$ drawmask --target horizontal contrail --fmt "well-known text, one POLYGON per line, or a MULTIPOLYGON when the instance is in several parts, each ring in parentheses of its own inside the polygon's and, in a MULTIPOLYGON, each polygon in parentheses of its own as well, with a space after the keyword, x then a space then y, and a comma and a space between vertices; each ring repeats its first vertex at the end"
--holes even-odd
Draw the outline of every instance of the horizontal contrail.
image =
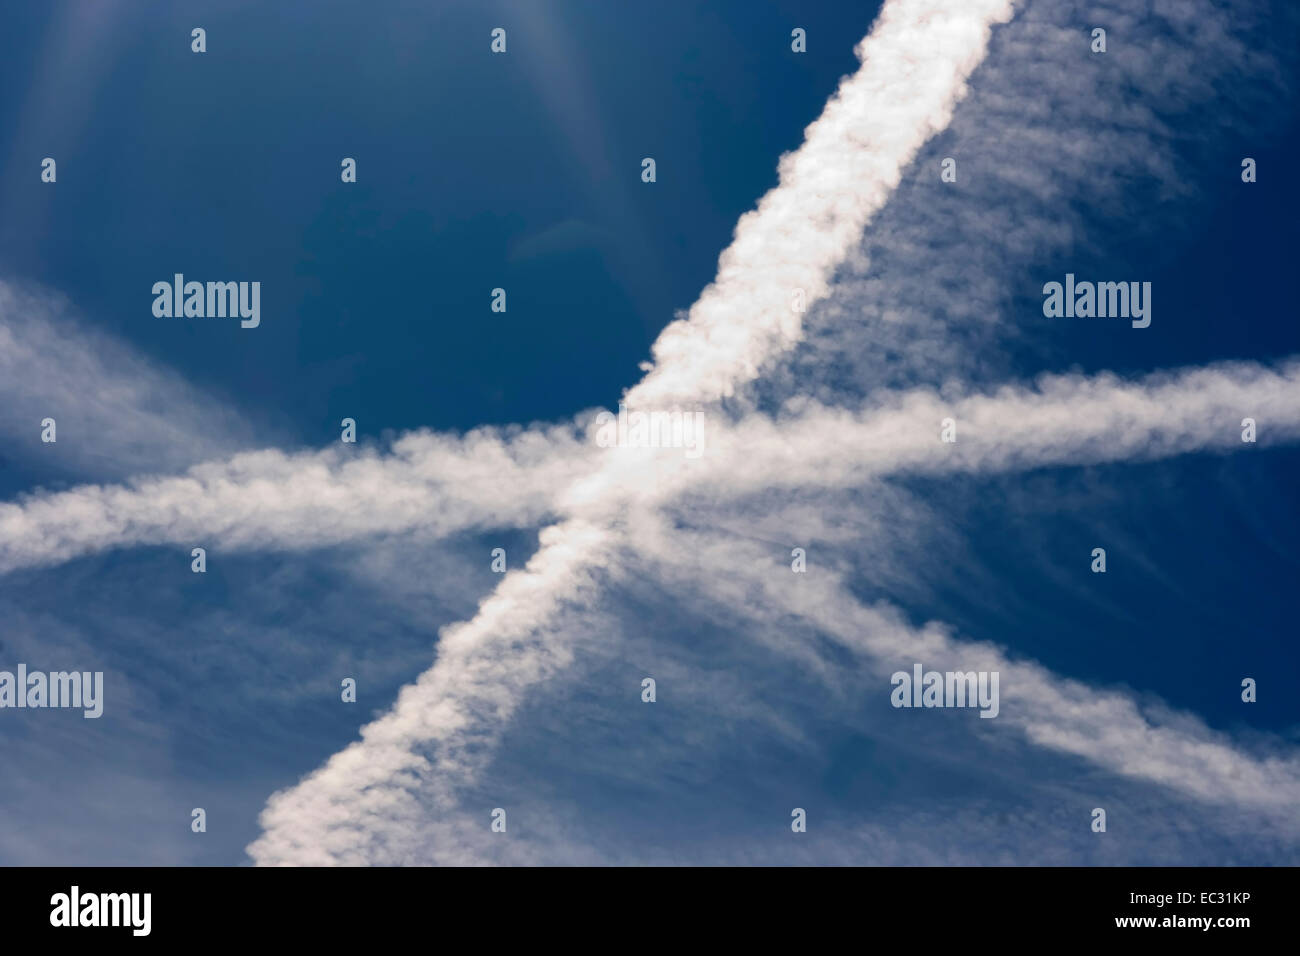
POLYGON ((291 455, 267 450, 194 467, 182 476, 142 479, 120 486, 86 486, 0 504, 0 571, 51 565, 109 548, 158 544, 282 550, 313 549, 383 534, 417 531, 435 539, 470 530, 532 527, 555 519, 607 520, 630 502, 663 502, 700 488, 731 497, 770 487, 850 487, 890 473, 982 472, 1153 458, 1195 451, 1241 449, 1244 418, 1252 418, 1260 446, 1300 440, 1300 359, 1272 367, 1251 363, 1225 363, 1124 381, 1114 376, 1044 376, 1032 387, 1003 387, 992 393, 945 397, 929 389, 875 395, 873 405, 858 411, 813 405, 775 419, 753 414, 733 424, 711 415, 704 455, 687 460, 680 449, 601 449, 579 424, 515 429, 480 429, 458 437, 417 431, 400 438, 386 455, 338 449, 291 455), (952 418, 956 442, 941 441, 941 422, 952 418))
POLYGON ((590 469, 595 449, 570 425, 526 429, 481 428, 462 436, 417 432, 402 436, 384 456, 351 445, 295 455, 266 449, 192 467, 184 475, 141 478, 116 486, 86 485, 63 492, 28 495, 16 502, 0 504, 0 573, 22 567, 45 566, 114 547, 160 544, 294 550, 324 547, 376 534, 417 530, 436 538, 467 530, 534 526, 547 519, 559 494, 590 469))
MULTIPOLYGON (((1232 362, 1154 374, 1133 382, 1112 375, 1044 375, 1031 387, 1002 386, 987 394, 945 396, 928 388, 878 395, 870 406, 858 411, 814 405, 776 420, 754 414, 730 429, 716 431, 716 443, 700 461, 703 474, 678 471, 684 481, 709 486, 724 482, 730 489, 859 485, 871 477, 902 473, 973 473, 1152 459, 1202 450, 1225 451, 1300 440, 1300 357, 1274 365, 1232 362), (951 443, 943 440, 944 422, 951 422, 951 443)), ((659 492, 672 495, 672 477, 659 492)))

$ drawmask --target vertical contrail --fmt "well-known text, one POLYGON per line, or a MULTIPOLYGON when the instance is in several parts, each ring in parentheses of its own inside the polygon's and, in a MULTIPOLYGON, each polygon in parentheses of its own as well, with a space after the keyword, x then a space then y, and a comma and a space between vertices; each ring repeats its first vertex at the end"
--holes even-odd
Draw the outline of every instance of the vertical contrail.
MULTIPOLYGON (((798 340, 801 316, 792 307, 793 290, 801 288, 806 305, 826 295, 832 272, 897 185, 903 169, 926 141, 946 126, 973 70, 984 58, 993 26, 1012 17, 1012 0, 890 0, 856 51, 863 66, 842 83, 798 150, 781 158, 779 184, 738 222, 733 243, 721 256, 717 278, 702 294, 687 318, 668 325, 653 347, 655 361, 644 380, 627 394, 631 405, 714 400, 756 376, 764 359, 798 340)), ((582 521, 544 529, 539 550, 523 572, 509 575, 472 620, 444 632, 435 665, 402 691, 392 711, 363 729, 361 738, 291 789, 273 794, 260 819, 265 832, 247 850, 258 864, 400 863, 437 856, 439 847, 412 843, 430 835, 427 818, 451 810, 454 790, 472 779, 525 689, 565 666, 572 650, 547 623, 560 606, 591 585, 588 569, 609 546, 610 532, 582 521)))

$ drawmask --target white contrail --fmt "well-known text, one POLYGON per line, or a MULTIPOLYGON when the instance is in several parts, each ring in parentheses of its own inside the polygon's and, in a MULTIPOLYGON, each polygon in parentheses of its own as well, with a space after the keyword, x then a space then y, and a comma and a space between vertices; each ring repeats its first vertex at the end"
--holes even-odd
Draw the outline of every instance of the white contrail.
POLYGON ((890 0, 856 52, 863 66, 842 83, 818 120, 809 126, 802 147, 781 159, 779 185, 764 196, 755 210, 740 217, 732 244, 721 254, 717 276, 691 308, 688 317, 667 325, 653 346, 654 361, 646 377, 627 394, 628 404, 647 407, 679 402, 711 401, 732 394, 737 385, 756 377, 765 360, 798 341, 802 318, 794 303, 800 293, 806 306, 826 296, 833 271, 859 239, 872 216, 885 205, 907 165, 927 140, 947 126, 966 89, 966 80, 985 55, 993 26, 1012 18, 1012 0, 890 0))
POLYGON ((870 407, 857 411, 811 404, 776 420, 753 414, 729 429, 715 429, 715 439, 695 470, 678 468, 653 489, 656 495, 674 496, 680 483, 729 489, 734 493, 771 487, 856 487, 871 478, 901 473, 971 473, 1019 470, 1043 466, 1145 460, 1202 450, 1239 450, 1250 445, 1242 437, 1267 445, 1300 440, 1300 357, 1273 366, 1235 361, 1154 374, 1137 381, 1125 381, 1114 375, 1042 375, 1032 387, 1002 386, 989 394, 947 395, 926 389, 876 395, 870 407), (953 442, 942 441, 943 422, 951 421, 953 442))
POLYGON ((455 812, 455 789, 480 769, 528 688, 570 665, 573 651, 568 641, 554 639, 567 631, 553 623, 566 604, 590 600, 594 584, 591 569, 612 559, 610 531, 585 523, 568 523, 542 530, 540 548, 522 572, 511 572, 470 621, 443 630, 436 664, 401 691, 391 711, 362 729, 362 736, 293 788, 272 795, 261 817, 264 833, 248 851, 261 864, 316 865, 401 864, 415 862, 432 851, 414 838, 433 820, 455 812))
POLYGON ((530 527, 555 519, 609 520, 630 503, 666 502, 700 487, 732 497, 768 488, 854 487, 869 479, 903 472, 968 473, 1152 458, 1198 450, 1242 448, 1242 420, 1252 418, 1261 446, 1300 439, 1300 359, 1270 367, 1251 363, 1223 363, 1125 382, 1114 376, 1042 376, 1033 387, 1002 387, 990 394, 946 395, 922 389, 876 395, 872 405, 859 411, 808 404, 774 419, 753 414, 734 424, 711 416, 704 455, 688 460, 679 449, 599 448, 579 424, 507 430, 481 429, 459 436, 420 432, 403 435, 385 455, 338 448, 294 455, 268 450, 194 467, 182 476, 143 479, 119 486, 86 486, 0 504, 0 572, 53 564, 108 548, 147 544, 216 545, 226 549, 313 549, 382 534, 416 531, 434 539, 477 528, 530 527), (944 418, 954 422, 956 442, 940 441, 944 418))
POLYGON ((82 486, 63 492, 32 495, 0 506, 0 573, 22 567, 48 565, 107 548, 144 544, 217 545, 234 550, 250 548, 301 549, 322 547, 371 535, 416 530, 437 538, 474 528, 532 527, 553 517, 552 506, 561 491, 590 470, 596 449, 572 426, 541 426, 530 429, 480 428, 461 436, 421 432, 404 434, 384 456, 348 444, 310 453, 288 454, 275 450, 244 453, 231 459, 194 466, 183 475, 143 478, 115 486, 82 486))

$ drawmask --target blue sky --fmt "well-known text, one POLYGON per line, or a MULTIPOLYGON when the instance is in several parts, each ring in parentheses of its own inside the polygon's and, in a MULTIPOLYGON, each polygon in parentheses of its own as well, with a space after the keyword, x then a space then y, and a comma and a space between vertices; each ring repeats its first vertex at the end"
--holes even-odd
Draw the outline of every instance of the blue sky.
POLYGON ((1115 6, 980 0, 926 19, 923 2, 877 3, 695 3, 31 4, 16 11, 0 44, 0 436, 0 668, 104 670, 105 713, 0 710, 5 863, 1296 863, 1300 834, 1288 820, 1300 783, 1292 583, 1298 578, 1300 346, 1288 276, 1300 198, 1287 161, 1300 145, 1293 99, 1299 17, 1285 4, 1195 2, 1157 17, 1115 6), (624 400, 702 409, 713 443, 697 468, 678 451, 596 448, 590 414, 624 400), (889 674, 917 661, 941 669, 1001 669, 1004 714, 891 708, 889 674), (262 323, 154 317, 150 286, 174 275, 262 283, 262 323), (1152 283, 1153 323, 1044 317, 1041 288, 1065 276, 1152 283), (809 310, 790 325, 787 275, 810 289, 809 310), (944 415, 956 415, 958 444, 937 440, 944 415), (338 442, 343 417, 357 419, 358 445, 338 442), (208 548, 207 573, 190 573, 190 548, 208 548), (1246 415, 1260 420, 1257 444, 1238 438, 1246 415), (358 182, 340 182, 341 158, 357 158, 358 182), (1258 679, 1259 701, 1242 703, 1241 678, 1258 679), (342 677, 358 680, 358 702, 339 700, 342 677), (40 442, 44 416, 58 419, 58 442, 40 442), (1089 50, 1092 27, 1108 29, 1106 53, 1089 50), (510 814, 506 835, 488 829, 495 807, 510 814), (1092 808, 1107 808, 1108 832, 1090 831, 1092 808), (44 156, 57 159, 57 183, 39 181, 44 156), (808 810, 808 832, 790 831, 793 807, 808 810), (190 52, 194 26, 207 29, 207 53, 190 52), (207 833, 190 832, 193 807, 207 810, 207 833), (1108 551, 1105 575, 1088 570, 1097 546, 1108 551), (807 574, 790 571, 794 547, 807 550, 807 574), (943 158, 957 158, 957 182, 940 181, 943 158))
POLYGON ((739 216, 776 182, 775 159, 793 148, 843 75, 856 65, 851 48, 871 22, 872 10, 830 4, 806 21, 828 47, 815 56, 763 51, 788 34, 792 6, 719 5, 704 13, 619 8, 606 4, 387 3, 379 6, 220 3, 187 8, 123 3, 94 19, 76 5, 31 6, 20 13, 4 68, 6 89, 27 92, 4 100, 6 156, 15 164, 32 149, 58 157, 67 189, 42 194, 14 178, 7 190, 6 262, 14 272, 70 295, 99 325, 206 388, 220 389, 242 408, 284 424, 299 441, 315 445, 345 412, 379 428, 452 427, 556 418, 618 399, 659 330, 705 286, 739 216), (151 286, 161 257, 192 273, 262 274, 267 306, 280 320, 254 343, 181 325, 141 327, 130 304, 139 285, 151 286), (503 59, 490 57, 481 38, 504 16, 517 18, 521 40, 503 59), (191 54, 188 37, 202 15, 221 56, 191 54), (520 290, 506 315, 481 317, 492 287, 520 290), (654 192, 640 188, 640 160, 653 152, 665 171, 654 192), (335 189, 342 156, 359 159, 355 189, 335 189), (447 315, 477 316, 484 321, 445 322, 447 315))

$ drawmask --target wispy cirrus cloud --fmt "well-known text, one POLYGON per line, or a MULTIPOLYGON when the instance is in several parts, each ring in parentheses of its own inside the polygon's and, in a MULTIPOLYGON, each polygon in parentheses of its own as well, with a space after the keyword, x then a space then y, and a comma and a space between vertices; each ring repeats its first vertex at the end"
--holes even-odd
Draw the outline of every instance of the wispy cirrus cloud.
MULTIPOLYGON (((1182 248, 1161 237, 1188 234, 1197 215, 1217 200, 1217 188, 1239 187, 1240 159, 1262 149, 1287 115, 1300 39, 1300 19, 1267 3, 1219 4, 1204 2, 1154 4, 1031 2, 1018 4, 1016 18, 997 32, 950 124, 922 147, 883 208, 844 258, 826 298, 808 312, 797 347, 773 359, 748 391, 750 400, 776 405, 792 394, 815 397, 828 404, 853 403, 877 390, 941 384, 956 377, 970 384, 999 382, 1029 356, 1046 368, 1066 369, 1080 360, 1068 336, 1073 330, 1036 313, 1043 282, 1100 262, 1130 278, 1150 278, 1182 248), (1098 26, 1108 31, 1107 53, 1092 54, 1090 32, 1098 26), (955 159, 957 182, 940 181, 940 162, 955 159), (1203 195, 1206 181, 1216 184, 1216 196, 1203 195)), ((1092 327, 1087 334, 1115 338, 1113 365, 1145 368, 1151 350, 1109 329, 1092 327)), ((1168 339, 1187 319, 1172 309, 1169 289, 1158 287, 1155 324, 1142 334, 1168 339)))
POLYGON ((124 344, 77 319, 67 300, 49 293, 0 281, 0 400, 7 412, 0 420, 0 431, 20 454, 57 473, 119 479, 135 473, 176 471, 204 460, 223 457, 257 444, 258 432, 230 403, 208 394, 124 344), (57 430, 55 444, 41 443, 42 419, 54 418, 57 430))

